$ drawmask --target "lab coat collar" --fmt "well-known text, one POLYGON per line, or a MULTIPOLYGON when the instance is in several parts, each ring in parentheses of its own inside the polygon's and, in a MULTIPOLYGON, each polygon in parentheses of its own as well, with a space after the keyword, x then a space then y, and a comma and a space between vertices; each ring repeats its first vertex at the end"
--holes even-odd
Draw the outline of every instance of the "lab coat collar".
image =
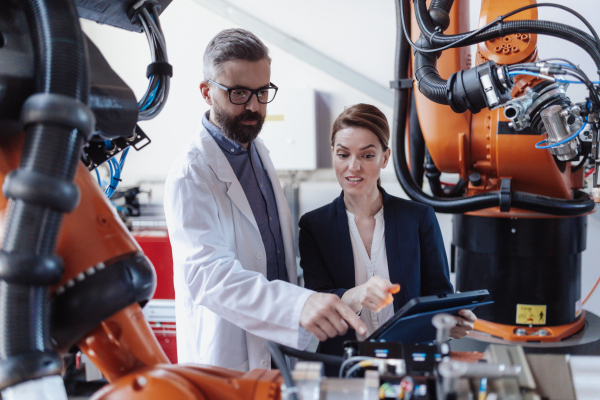
MULTIPOLYGON (((219 180, 228 184, 227 194, 233 203, 252 224, 259 234, 259 229, 244 191, 228 161, 221 149, 206 129, 202 128, 200 134, 195 137, 196 145, 219 180)), ((291 283, 297 284, 297 270, 291 216, 290 210, 274 166, 269 155, 270 151, 266 147, 261 139, 257 138, 253 142, 260 157, 264 168, 272 184, 278 211, 282 236, 285 246, 286 269, 291 283)))
POLYGON ((214 139, 206 129, 203 127, 196 139, 196 144, 199 149, 218 179, 228 185, 228 189, 227 194, 235 205, 252 224, 259 233, 258 226, 244 191, 229 162, 214 139))

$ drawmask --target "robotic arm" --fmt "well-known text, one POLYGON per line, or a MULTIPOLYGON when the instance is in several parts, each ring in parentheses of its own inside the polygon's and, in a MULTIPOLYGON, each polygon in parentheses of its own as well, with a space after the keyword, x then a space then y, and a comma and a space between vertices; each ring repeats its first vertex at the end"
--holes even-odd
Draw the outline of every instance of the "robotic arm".
MULTIPOLYGON (((594 210, 594 200, 584 190, 584 173, 591 174, 598 162, 598 114, 600 101, 596 87, 581 70, 568 60, 540 60, 536 46, 538 33, 569 41, 584 49, 600 68, 600 48, 596 32, 582 16, 563 6, 551 5, 572 12, 585 23, 592 34, 559 23, 537 20, 537 4, 533 1, 482 1, 479 29, 469 32, 464 27, 464 3, 460 1, 433 0, 428 9, 425 1, 414 0, 414 19, 409 20, 410 1, 399 0, 397 4, 399 28, 397 53, 396 104, 394 125, 395 163, 398 178, 408 197, 432 206, 439 212, 455 214, 452 247, 452 268, 457 271, 457 290, 489 289, 495 304, 478 310, 476 329, 513 341, 559 341, 580 330, 585 321, 580 292, 581 254, 586 245, 586 215, 594 210), (419 176, 407 166, 404 129, 409 114, 410 143, 422 141, 427 149, 426 168, 432 195, 425 193, 418 183, 419 176), (584 101, 573 102, 565 92, 571 83, 581 83, 587 86, 589 97, 584 101), (408 79, 411 68, 417 82, 413 93, 416 107, 409 107, 409 94, 402 84, 408 79), (439 172, 458 173, 459 180, 454 188, 442 187, 439 172), (469 45, 477 45, 476 65, 471 69, 469 55, 459 50, 469 45), (411 46, 413 63, 408 62, 411 46), (556 277, 556 282, 543 278, 556 277)), ((417 152, 410 151, 411 165, 424 164, 417 152)), ((594 193, 598 193, 598 181, 593 178, 594 193)))

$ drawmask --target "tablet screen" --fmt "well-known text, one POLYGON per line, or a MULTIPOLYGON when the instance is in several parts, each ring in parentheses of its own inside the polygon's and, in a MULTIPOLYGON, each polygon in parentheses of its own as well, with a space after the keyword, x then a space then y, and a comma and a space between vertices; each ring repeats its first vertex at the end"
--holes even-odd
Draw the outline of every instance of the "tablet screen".
POLYGON ((444 312, 455 315, 462 309, 473 309, 481 305, 493 303, 490 301, 484 301, 489 294, 488 290, 479 290, 460 293, 420 297, 412 299, 403 307, 389 320, 365 340, 378 340, 394 341, 404 343, 421 343, 430 341, 435 339, 435 329, 431 324, 431 319, 435 314, 444 312))

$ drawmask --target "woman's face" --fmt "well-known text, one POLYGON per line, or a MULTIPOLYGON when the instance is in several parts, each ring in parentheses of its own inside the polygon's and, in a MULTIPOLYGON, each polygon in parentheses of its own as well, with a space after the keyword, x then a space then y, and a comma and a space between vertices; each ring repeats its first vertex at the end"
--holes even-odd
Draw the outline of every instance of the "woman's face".
POLYGON ((389 147, 385 152, 378 138, 373 132, 366 128, 360 127, 349 127, 336 132, 334 144, 332 149, 333 163, 338 181, 345 193, 352 195, 356 195, 367 194, 376 189, 381 169, 386 167, 390 154, 389 147))

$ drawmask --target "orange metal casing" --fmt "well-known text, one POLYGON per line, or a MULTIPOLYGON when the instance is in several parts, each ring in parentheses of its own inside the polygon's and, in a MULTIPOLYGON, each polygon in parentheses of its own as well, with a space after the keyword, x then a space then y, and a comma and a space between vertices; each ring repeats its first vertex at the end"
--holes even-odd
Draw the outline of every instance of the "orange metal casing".
MULTIPOLYGON (((498 122, 508 122, 501 109, 485 110, 473 115, 468 112, 456 114, 448 106, 436 104, 425 98, 415 86, 415 98, 423 135, 430 153, 439 170, 448 173, 459 173, 464 180, 474 170, 482 175, 482 185, 478 187, 469 186, 468 195, 499 189, 500 178, 512 178, 512 190, 566 199, 572 198, 571 190, 582 186, 581 175, 571 176, 570 163, 561 163, 560 170, 549 151, 536 149, 534 144, 544 138, 536 135, 498 134, 498 122)), ((537 56, 537 35, 510 35, 504 38, 480 43, 477 50, 477 64, 491 59, 501 64, 533 61, 537 56), (505 51, 506 47, 510 44, 510 51, 505 51), (498 46, 502 51, 496 51, 498 46)), ((535 0, 509 0, 503 1, 483 0, 480 18, 481 26, 514 9, 535 3, 535 0)), ((454 72, 468 67, 469 57, 457 49, 451 49, 443 52, 438 62, 438 71, 445 80, 454 72)), ((468 12, 468 1, 457 2, 451 12, 451 25, 444 33, 451 34, 467 31, 468 12)), ((539 81, 530 77, 516 76, 513 97, 520 94, 539 81)), ((508 19, 537 19, 537 13, 535 8, 515 15, 508 19)), ((416 40, 420 32, 413 17, 412 39, 416 40)), ((501 213, 505 217, 512 217, 512 213, 501 213)))
POLYGON ((182 365, 172 366, 163 365, 152 368, 145 368, 128 375, 112 384, 105 387, 93 396, 91 400, 160 400, 167 399, 190 400, 215 400, 219 399, 238 400, 279 400, 281 396, 281 389, 282 379, 279 370, 256 369, 247 373, 209 366, 200 366, 182 365))
POLYGON ((585 310, 581 315, 575 322, 561 326, 541 327, 530 328, 530 327, 507 325, 495 323, 479 319, 475 323, 474 330, 483 332, 508 341, 527 342, 558 342, 580 331, 585 325, 585 310), (525 330, 528 335, 518 335, 514 332, 516 328, 525 330), (548 335, 540 336, 533 336, 532 334, 543 329, 548 335))
POLYGON ((109 382, 113 382, 126 374, 144 367, 170 363, 163 350, 158 344, 155 336, 144 317, 140 307, 137 303, 131 305, 105 320, 77 343, 79 347, 102 373, 109 382))
MULTIPOLYGON (((103 262, 110 268, 110 262, 136 254, 141 250, 110 204, 98 184, 87 169, 80 163, 74 180, 80 191, 80 201, 74 212, 64 215, 55 252, 63 259, 65 271, 60 283, 52 291, 68 282, 79 276, 94 265, 103 262)), ((89 336, 79 343, 84 351, 91 350, 87 355, 107 378, 114 379, 135 368, 142 366, 169 362, 144 318, 138 304, 133 304, 110 318, 92 331, 93 343, 88 345, 89 336)), ((9 172, 17 167, 19 162, 24 135, 0 136, 0 184, 9 172)), ((3 221, 7 204, 7 200, 0 193, 0 211, 3 221)), ((57 349, 64 352, 68 349, 57 349)))
MULTIPOLYGON (((465 162, 460 162, 469 158, 468 151, 468 136, 470 129, 470 113, 457 114, 452 111, 449 106, 433 103, 419 92, 416 81, 413 89, 420 122, 424 138, 434 162, 440 171, 452 173, 459 173, 466 178, 465 162)), ((437 70, 445 80, 452 74, 460 70, 471 68, 471 57, 468 47, 445 50, 438 61, 437 70)), ((469 0, 457 0, 450 12, 450 25, 444 34, 456 34, 468 30, 469 12, 469 0)), ((415 16, 413 7, 411 2, 411 36, 414 42, 418 39, 420 32, 415 16)))

